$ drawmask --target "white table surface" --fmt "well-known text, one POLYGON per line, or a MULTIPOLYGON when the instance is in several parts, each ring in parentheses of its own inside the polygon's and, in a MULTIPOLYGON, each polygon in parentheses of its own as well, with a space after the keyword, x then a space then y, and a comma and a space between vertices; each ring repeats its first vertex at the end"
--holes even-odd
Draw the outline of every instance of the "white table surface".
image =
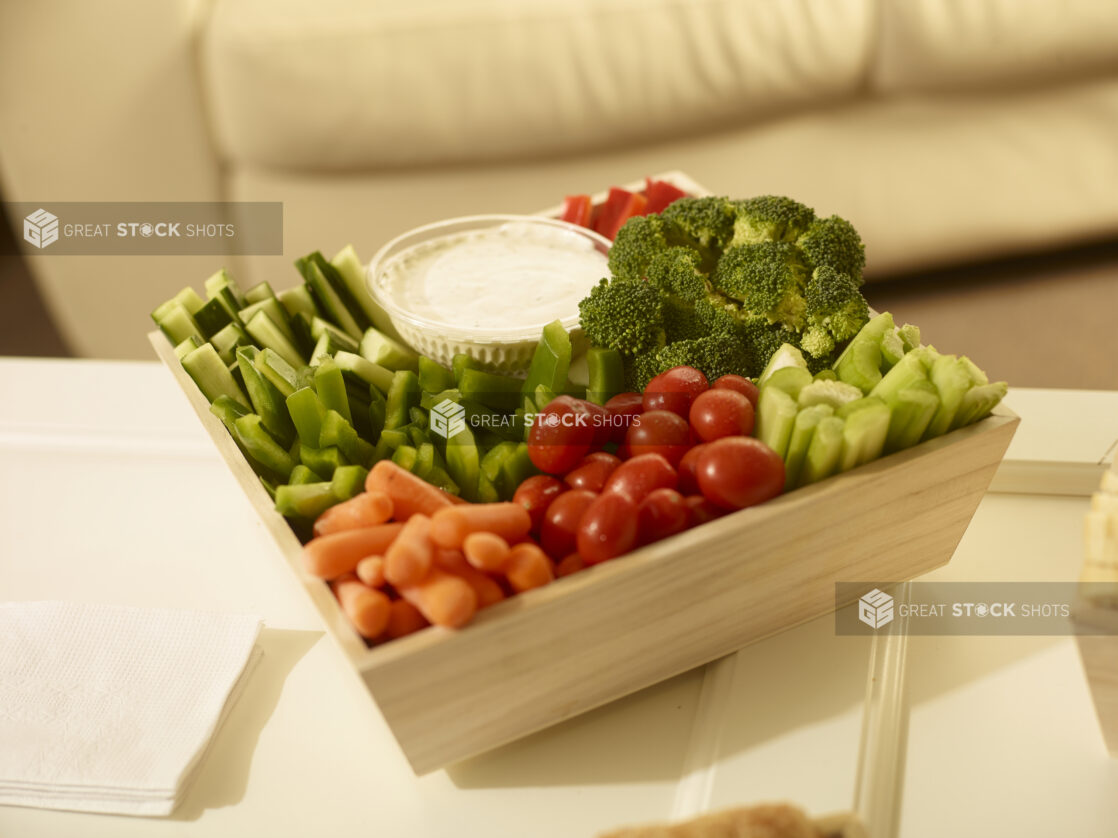
MULTIPOLYGON (((587 838, 607 827, 767 799, 792 799, 816 813, 850 808, 868 652, 865 638, 835 637, 828 617, 747 648, 729 665, 719 663, 703 694, 703 670, 696 670, 485 756, 415 779, 366 693, 330 641, 169 375, 157 364, 3 359, 0 373, 0 599, 64 599, 258 614, 265 619, 264 657, 217 737, 181 807, 170 819, 137 819, 0 806, 0 836, 260 835, 483 836, 587 838)), ((1105 752, 1071 638, 913 638, 910 654, 913 706, 903 831, 904 836, 1053 835, 1110 838, 1118 834, 1118 765, 1105 752)), ((946 579, 1075 579, 1082 556, 1081 529, 1087 498, 989 494, 949 565, 933 575, 946 579)), ((1050 426, 1060 399, 1020 390, 1021 444, 1032 450, 1042 442, 1026 429, 1050 426)), ((1069 426, 1118 425, 1118 394, 1079 394, 1069 426)))

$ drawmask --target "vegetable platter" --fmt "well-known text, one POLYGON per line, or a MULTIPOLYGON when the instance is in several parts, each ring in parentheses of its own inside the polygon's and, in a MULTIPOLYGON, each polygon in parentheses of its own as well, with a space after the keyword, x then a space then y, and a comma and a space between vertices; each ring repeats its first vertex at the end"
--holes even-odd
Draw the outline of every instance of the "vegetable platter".
MULTIPOLYGON (((837 426, 881 428, 876 455, 848 462, 838 474, 834 462, 815 479, 798 482, 789 477, 790 492, 739 501, 741 487, 718 488, 721 457, 698 458, 715 483, 714 498, 723 504, 711 519, 645 546, 631 540, 620 554, 596 550, 579 532, 579 552, 596 559, 574 568, 578 572, 562 573, 562 563, 554 552, 551 558, 562 577, 538 587, 527 576, 520 586, 511 574, 501 581, 509 595, 460 619, 452 608, 445 616, 423 612, 436 625, 395 635, 388 642, 368 643, 387 624, 375 617, 376 629, 361 630, 356 600, 366 595, 367 577, 335 579, 333 590, 308 562, 310 527, 300 525, 291 513, 315 512, 355 493, 365 470, 353 465, 332 467, 335 479, 315 484, 313 474, 323 472, 316 460, 326 450, 303 446, 303 459, 309 466, 295 465, 307 477, 288 486, 262 481, 258 452, 248 444, 267 427, 268 416, 248 415, 226 403, 224 416, 210 407, 215 393, 203 394, 182 361, 192 344, 175 346, 168 340, 166 327, 149 335, 331 634, 374 700, 416 774, 474 756, 718 658, 760 639, 835 610, 835 583, 862 580, 878 583, 911 579, 949 561, 1013 436, 1018 419, 1002 405, 973 414, 986 417, 954 429, 946 422, 936 436, 873 460, 883 453, 884 427, 875 418, 881 400, 866 396, 866 408, 829 417, 837 426)), ((418 439, 409 445, 406 434, 390 456, 362 451, 363 442, 346 436, 353 428, 331 409, 328 424, 340 449, 357 447, 352 457, 372 466, 366 486, 387 485, 395 473, 424 475, 428 493, 461 491, 465 500, 510 501, 510 485, 499 495, 501 480, 513 473, 519 481, 527 474, 519 455, 522 446, 508 443, 508 453, 486 480, 484 463, 468 472, 471 497, 461 490, 462 464, 438 459, 418 439)), ((803 390, 827 395, 844 386, 842 381, 811 381, 829 376, 809 373, 799 352, 781 352, 766 398, 765 376, 761 378, 761 400, 756 406, 759 436, 770 445, 787 447, 797 414, 795 394, 803 390)), ((859 349, 834 364, 843 379, 875 348, 861 345, 880 319, 872 319, 849 345, 859 349)), ((360 355, 389 360, 402 350, 392 338, 361 347, 360 355)), ((708 193, 680 172, 655 178, 695 197, 708 193)), ((273 304, 265 297, 251 302, 246 324, 258 332, 269 326, 269 318, 256 316, 273 304)), ((439 510, 430 519, 446 525, 467 520, 449 500, 438 499, 439 510)), ((263 352, 241 346, 231 367, 258 363, 263 352)), ((691 414, 691 431, 717 426, 724 416, 691 414)), ((300 259, 300 272, 321 283, 322 266, 300 259)), ((386 381, 387 411, 407 412, 386 381)), ((220 274, 207 287, 212 301, 226 292, 220 274)), ((298 292, 280 292, 291 309, 305 305, 298 292)), ((547 353, 547 330, 540 351, 548 368, 562 353, 547 353)), ((285 346, 282 335, 263 334, 262 346, 285 346)), ((318 346, 345 339, 325 329, 318 337, 318 346)), ((609 206, 610 196, 590 196, 591 207, 609 206)), ((734 437, 739 445, 720 440, 730 450, 745 445, 748 436, 734 437)), ((345 373, 363 370, 357 353, 345 373)), ((556 407, 572 399, 548 393, 556 407)), ((745 403, 745 398, 731 397, 706 400, 745 403)), ((805 475, 814 455, 797 464, 805 475)), ((650 440, 633 440, 633 454, 650 440)), ((346 387, 333 385, 345 403, 346 387)), ((625 190, 629 195, 640 191, 643 183, 625 190)), ((530 553, 536 545, 513 545, 530 553)), ((391 324, 375 324, 391 335, 391 324)))

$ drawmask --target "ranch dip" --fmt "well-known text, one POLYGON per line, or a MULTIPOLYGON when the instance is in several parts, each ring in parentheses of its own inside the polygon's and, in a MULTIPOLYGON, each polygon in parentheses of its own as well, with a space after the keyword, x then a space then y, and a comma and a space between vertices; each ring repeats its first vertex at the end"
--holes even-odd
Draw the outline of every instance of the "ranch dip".
POLYGON ((495 227, 440 236, 414 245, 397 254, 384 264, 377 281, 380 292, 405 313, 429 326, 498 334, 513 331, 535 332, 556 319, 566 320, 577 315, 578 304, 603 277, 608 277, 607 258, 590 239, 569 230, 537 223, 511 222, 495 227))

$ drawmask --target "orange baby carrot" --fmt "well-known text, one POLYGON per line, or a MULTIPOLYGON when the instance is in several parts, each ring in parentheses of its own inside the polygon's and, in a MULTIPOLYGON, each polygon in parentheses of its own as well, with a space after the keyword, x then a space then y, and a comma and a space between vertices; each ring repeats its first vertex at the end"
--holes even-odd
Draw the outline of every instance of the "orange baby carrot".
POLYGON ((412 603, 423 615, 427 620, 436 625, 450 627, 458 627, 466 623, 477 610, 477 596, 472 587, 461 577, 437 568, 432 568, 422 583, 412 586, 403 586, 398 589, 402 597, 412 603))
POLYGON ((432 516, 431 537, 440 546, 450 548, 461 548, 467 535, 477 532, 489 532, 499 535, 507 541, 518 539, 530 531, 531 519, 527 509, 519 503, 506 502, 457 506, 441 509, 432 516))
POLYGON ((370 588, 349 573, 332 582, 333 590, 346 615, 361 635, 372 640, 384 632, 389 620, 390 612, 390 601, 383 592, 370 588))
POLYGON ((553 580, 554 573, 551 561, 538 545, 526 542, 512 547, 505 569, 505 575, 511 587, 517 592, 521 592, 545 585, 553 580))
POLYGON ((585 567, 584 559, 577 553, 571 553, 560 561, 555 568, 555 574, 557 578, 565 577, 581 570, 585 567))
POLYGON ((314 525, 314 535, 319 536, 350 529, 373 526, 387 522, 392 518, 393 509, 391 500, 385 493, 378 491, 366 491, 328 509, 317 518, 314 525))
POLYGON ((384 567, 385 561, 382 556, 369 556, 359 561, 356 567, 356 575, 363 583, 373 588, 380 588, 384 586, 385 582, 384 567))
POLYGON ((309 573, 324 579, 333 579, 354 569, 360 560, 371 555, 383 554, 405 526, 396 522, 376 526, 343 531, 314 538, 303 547, 303 564, 309 573))
POLYGON ((381 460, 374 465, 366 480, 366 490, 383 492, 391 498, 393 506, 393 515, 396 521, 406 521, 415 514, 432 515, 439 510, 452 504, 446 493, 388 460, 381 460))
POLYGON ((404 599, 391 601, 389 619, 385 633, 388 638, 397 638, 417 631, 429 625, 429 623, 416 607, 404 599))
POLYGON ((510 551, 508 543, 500 536, 490 532, 474 532, 466 536, 462 549, 469 564, 482 571, 494 573, 502 571, 509 557, 510 551))
POLYGON ((385 553, 384 573, 386 580, 395 586, 415 585, 421 583, 431 568, 434 556, 434 546, 429 538, 430 520, 426 515, 416 513, 410 517, 398 536, 385 553))
POLYGON ((495 580, 471 565, 461 551, 442 548, 436 548, 434 562, 436 567, 461 577, 473 588, 478 600, 478 611, 504 599, 505 595, 504 591, 495 580))

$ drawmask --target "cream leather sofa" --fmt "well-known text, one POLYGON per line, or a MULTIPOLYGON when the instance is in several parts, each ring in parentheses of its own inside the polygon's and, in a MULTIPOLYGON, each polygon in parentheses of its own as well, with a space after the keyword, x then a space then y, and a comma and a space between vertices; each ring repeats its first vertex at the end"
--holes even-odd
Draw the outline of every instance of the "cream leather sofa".
MULTIPOLYGON (((365 258, 397 231, 442 217, 488 211, 533 211, 569 193, 593 191, 662 170, 682 169, 713 189, 736 197, 778 191, 853 220, 867 242, 870 279, 922 267, 1094 239, 1118 230, 1118 1, 1106 0, 429 0, 362 2, 355 0, 37 0, 0 5, 0 175, 6 200, 281 200, 285 216, 285 256, 223 259, 242 281, 286 287, 297 279, 290 261, 315 248, 331 253, 351 241, 365 258)), ((29 259, 54 315, 77 353, 113 357, 151 357, 143 338, 151 308, 185 284, 199 285, 223 257, 52 257, 46 254, 29 259)))

